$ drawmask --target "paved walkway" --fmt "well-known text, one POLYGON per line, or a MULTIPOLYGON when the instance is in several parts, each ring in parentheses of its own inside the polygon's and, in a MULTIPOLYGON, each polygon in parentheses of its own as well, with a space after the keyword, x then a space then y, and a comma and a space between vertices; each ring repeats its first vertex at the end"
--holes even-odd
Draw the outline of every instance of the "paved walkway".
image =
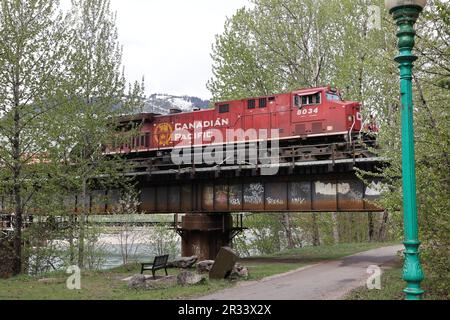
POLYGON ((326 262, 296 270, 288 273, 267 278, 253 282, 242 283, 235 287, 228 289, 200 298, 200 300, 331 300, 342 299, 348 292, 365 284, 369 276, 366 272, 368 266, 373 265, 377 265, 381 266, 396 259, 397 253, 404 246, 392 246, 372 250, 344 258, 341 260, 326 262))

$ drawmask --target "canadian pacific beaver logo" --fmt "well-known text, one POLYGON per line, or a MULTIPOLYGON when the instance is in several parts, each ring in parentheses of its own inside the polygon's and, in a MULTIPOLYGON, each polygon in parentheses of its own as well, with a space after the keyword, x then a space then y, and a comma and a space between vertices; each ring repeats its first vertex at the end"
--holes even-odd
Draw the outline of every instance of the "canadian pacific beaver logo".
POLYGON ((172 125, 168 123, 160 123, 155 127, 154 132, 154 137, 155 141, 158 146, 167 146, 171 143, 173 130, 172 125))

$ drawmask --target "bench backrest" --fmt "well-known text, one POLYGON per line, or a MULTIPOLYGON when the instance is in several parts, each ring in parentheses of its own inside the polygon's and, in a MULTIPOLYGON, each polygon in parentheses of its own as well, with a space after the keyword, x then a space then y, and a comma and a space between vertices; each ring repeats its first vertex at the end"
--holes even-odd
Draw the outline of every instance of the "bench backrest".
POLYGON ((153 267, 161 267, 166 265, 169 257, 169 255, 166 255, 162 256, 156 256, 154 260, 153 267))

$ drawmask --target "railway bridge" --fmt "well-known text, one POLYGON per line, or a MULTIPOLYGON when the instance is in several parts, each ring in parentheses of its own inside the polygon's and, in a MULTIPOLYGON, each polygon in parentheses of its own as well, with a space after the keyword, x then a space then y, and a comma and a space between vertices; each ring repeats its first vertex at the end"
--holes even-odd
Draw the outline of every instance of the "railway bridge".
MULTIPOLYGON (((381 180, 374 179, 365 183, 358 178, 357 170, 375 171, 386 162, 383 158, 370 157, 368 158, 355 158, 279 163, 278 174, 270 176, 261 175, 261 166, 251 164, 235 166, 194 168, 150 169, 142 164, 137 165, 135 171, 127 174, 134 177, 140 196, 140 211, 148 214, 165 213, 175 214, 173 227, 182 238, 182 256, 196 255, 205 259, 214 259, 220 247, 230 245, 234 237, 245 229, 242 217, 243 212, 274 214, 288 212, 379 212, 384 210, 372 204, 380 195, 382 187, 381 180)), ((101 199, 105 199, 97 209, 105 213, 116 203, 119 191, 96 191, 92 196, 101 199)))
MULTIPOLYGON (((260 171, 267 165, 245 163, 231 166, 206 166, 202 167, 165 165, 155 167, 153 159, 129 160, 134 162, 133 170, 124 175, 133 177, 140 199, 139 211, 148 214, 174 214, 173 228, 182 238, 182 256, 196 255, 203 259, 214 259, 220 247, 230 245, 234 237, 245 229, 242 214, 246 212, 275 214, 289 212, 379 212, 384 210, 372 204, 380 195, 382 184, 381 180, 374 179, 365 183, 358 178, 357 170, 374 171, 386 163, 385 159, 374 157, 358 157, 354 153, 352 157, 330 157, 326 160, 283 161, 277 164, 277 175, 264 176, 260 171)), ((120 190, 94 190, 90 193, 89 200, 91 214, 111 214, 120 201, 120 190)), ((80 202, 79 196, 74 196, 75 209, 80 202)))

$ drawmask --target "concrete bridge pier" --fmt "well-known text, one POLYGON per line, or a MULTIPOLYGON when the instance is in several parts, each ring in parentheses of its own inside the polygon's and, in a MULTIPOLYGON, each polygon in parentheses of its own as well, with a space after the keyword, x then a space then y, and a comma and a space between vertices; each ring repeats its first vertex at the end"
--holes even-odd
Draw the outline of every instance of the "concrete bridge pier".
POLYGON ((203 213, 187 214, 182 218, 181 228, 177 228, 178 233, 182 238, 182 256, 187 257, 195 255, 198 256, 199 260, 214 260, 221 247, 226 246, 231 246, 232 239, 236 234, 236 228, 233 227, 233 219, 231 214, 227 213, 211 214, 203 213))

